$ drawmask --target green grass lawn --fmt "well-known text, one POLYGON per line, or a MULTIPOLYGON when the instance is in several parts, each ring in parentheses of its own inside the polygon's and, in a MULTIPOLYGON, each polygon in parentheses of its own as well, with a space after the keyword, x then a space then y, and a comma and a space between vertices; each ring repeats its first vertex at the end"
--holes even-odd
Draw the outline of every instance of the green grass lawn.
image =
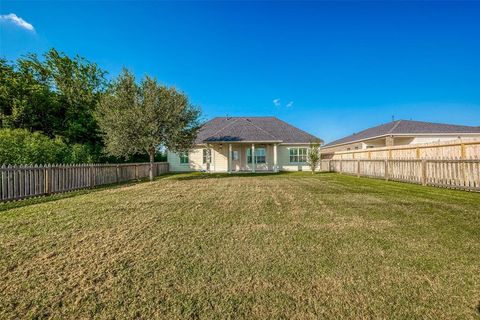
POLYGON ((85 192, 64 198, 44 198, 32 204, 0 205, 0 253, 0 319, 34 318, 218 318, 294 318, 384 318, 479 319, 480 312, 480 194, 440 189, 333 174, 294 173, 273 175, 239 175, 235 176, 198 174, 171 175, 149 183, 141 183, 85 192))

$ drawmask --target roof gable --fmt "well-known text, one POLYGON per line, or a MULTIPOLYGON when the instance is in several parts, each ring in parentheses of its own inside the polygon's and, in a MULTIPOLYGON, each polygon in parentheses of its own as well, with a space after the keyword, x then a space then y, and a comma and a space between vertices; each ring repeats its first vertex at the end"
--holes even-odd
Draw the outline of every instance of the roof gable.
POLYGON ((196 140, 196 144, 211 142, 272 142, 295 143, 309 143, 313 141, 322 140, 310 134, 274 117, 217 117, 205 123, 200 130, 196 140))

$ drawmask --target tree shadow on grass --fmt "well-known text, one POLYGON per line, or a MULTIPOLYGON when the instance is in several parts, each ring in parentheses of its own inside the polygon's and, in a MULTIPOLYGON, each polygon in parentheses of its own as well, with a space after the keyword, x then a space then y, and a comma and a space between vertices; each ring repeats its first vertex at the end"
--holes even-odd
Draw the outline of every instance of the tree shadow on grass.
MULTIPOLYGON (((41 195, 29 198, 18 200, 11 201, 0 203, 0 212, 5 211, 16 208, 19 208, 31 205, 50 202, 73 197, 81 195, 93 193, 105 190, 106 189, 115 189, 122 188, 134 185, 141 183, 149 182, 147 177, 146 179, 128 181, 114 184, 109 184, 103 185, 93 188, 88 188, 70 191, 48 195, 41 195)), ((163 179, 168 178, 175 174, 164 174, 155 178, 155 180, 159 180, 163 179)))
MULTIPOLYGON (((142 183, 148 182, 148 178, 136 181, 129 181, 116 184, 109 184, 96 187, 91 189, 87 188, 48 195, 41 195, 30 198, 0 203, 0 213, 12 209, 19 208, 31 205, 56 201, 81 195, 93 193, 108 189, 113 189, 122 188, 142 183)), ((155 181, 168 179, 169 180, 177 180, 182 181, 208 179, 233 178, 240 178, 245 177, 249 178, 267 176, 296 176, 294 175, 310 176, 310 172, 280 172, 276 173, 268 172, 246 173, 233 173, 235 174, 221 173, 192 172, 186 173, 168 173, 155 177, 155 181)), ((322 173, 315 173, 315 175, 324 174, 322 173)))
MULTIPOLYGON (((205 172, 185 173, 180 173, 176 175, 178 176, 173 175, 169 178, 182 181, 194 180, 209 179, 234 178, 250 178, 268 176, 268 177, 291 176, 312 176, 311 172, 305 172, 307 171, 299 172, 287 172, 282 172, 275 173, 271 172, 260 172, 252 173, 248 172, 234 173, 231 174, 227 173, 209 173, 205 172)), ((315 173, 316 176, 323 173, 315 173)))

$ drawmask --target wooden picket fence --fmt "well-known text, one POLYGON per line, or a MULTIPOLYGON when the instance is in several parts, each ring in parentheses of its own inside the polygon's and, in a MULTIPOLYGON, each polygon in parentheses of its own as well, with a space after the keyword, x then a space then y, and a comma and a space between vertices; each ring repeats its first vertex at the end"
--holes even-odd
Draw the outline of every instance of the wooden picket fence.
MULTIPOLYGON (((91 188, 102 185, 111 184, 146 178, 149 176, 149 163, 128 163, 124 164, 86 164, 64 165, 5 166, 0 167, 0 202, 23 199, 38 196, 65 192, 87 188, 91 188)), ((156 162, 153 167, 154 177, 169 172, 169 167, 167 162, 156 162)))
POLYGON ((460 189, 474 191, 480 191, 480 159, 455 159, 451 160, 445 159, 423 159, 419 160, 413 159, 385 159, 387 160, 373 159, 369 160, 359 159, 356 160, 351 159, 347 160, 322 160, 322 170, 326 171, 327 166, 330 172, 344 173, 353 175, 377 178, 441 187, 460 189))
POLYGON ((358 150, 338 151, 331 154, 329 158, 333 160, 368 160, 401 159, 461 159, 466 160, 475 159, 480 159, 480 139, 461 140, 459 139, 446 142, 437 142, 422 144, 395 146, 374 148, 358 150))

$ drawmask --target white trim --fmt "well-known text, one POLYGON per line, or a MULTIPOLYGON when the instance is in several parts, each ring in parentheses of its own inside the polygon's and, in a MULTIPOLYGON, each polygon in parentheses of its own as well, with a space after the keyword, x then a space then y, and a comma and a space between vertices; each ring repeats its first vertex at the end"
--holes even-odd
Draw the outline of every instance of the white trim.
MULTIPOLYGON (((255 149, 255 145, 253 142, 252 144, 251 154, 252 158, 252 172, 255 173, 256 171, 256 164, 255 149)), ((248 158, 247 156, 247 160, 248 162, 248 158)))
POLYGON ((274 172, 278 172, 278 163, 277 144, 274 144, 274 155, 273 170, 274 172))
MULTIPOLYGON (((311 142, 305 142, 303 143, 281 143, 279 144, 283 146, 294 145, 292 146, 303 145, 310 146, 311 142)), ((325 142, 321 142, 322 145, 325 142)))
MULTIPOLYGON (((209 141, 204 143, 209 144, 249 144, 254 143, 258 144, 267 143, 280 143, 283 141, 281 140, 260 140, 258 141, 209 141)), ((196 145, 200 145, 202 144, 198 144, 196 145)))
POLYGON ((228 169, 228 173, 232 173, 232 144, 229 144, 228 147, 228 159, 227 157, 228 164, 227 162, 228 169))
MULTIPOLYGON (((305 146, 301 147, 300 146, 296 146, 296 147, 287 148, 288 152, 288 158, 289 162, 287 163, 294 165, 307 165, 308 163, 308 156, 309 150, 310 148, 305 146), (293 150, 291 149, 295 149, 297 150, 297 154, 296 157, 299 158, 300 158, 299 148, 300 149, 305 149, 307 150, 307 154, 305 156, 307 157, 307 161, 304 162, 302 161, 293 162, 289 159, 291 159, 290 150, 293 150)), ((294 155, 293 155, 294 157, 296 156, 294 155)), ((303 158, 303 155, 302 156, 303 158)))

